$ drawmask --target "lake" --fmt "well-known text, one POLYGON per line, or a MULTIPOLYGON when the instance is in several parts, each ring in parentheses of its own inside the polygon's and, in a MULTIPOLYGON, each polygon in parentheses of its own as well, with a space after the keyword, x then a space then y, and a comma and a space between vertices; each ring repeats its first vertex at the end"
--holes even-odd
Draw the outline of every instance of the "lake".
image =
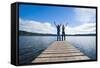
MULTIPOLYGON (((40 53, 41 55, 41 52, 45 50, 53 41, 56 41, 56 36, 19 36, 19 62, 20 64, 27 63, 25 64, 29 63, 27 64, 31 63, 31 61, 35 59, 40 53)), ((90 60, 95 60, 96 58, 96 36, 66 36, 66 40, 72 44, 74 46, 79 49, 80 49, 80 51, 84 53, 86 55, 92 59, 90 60)))

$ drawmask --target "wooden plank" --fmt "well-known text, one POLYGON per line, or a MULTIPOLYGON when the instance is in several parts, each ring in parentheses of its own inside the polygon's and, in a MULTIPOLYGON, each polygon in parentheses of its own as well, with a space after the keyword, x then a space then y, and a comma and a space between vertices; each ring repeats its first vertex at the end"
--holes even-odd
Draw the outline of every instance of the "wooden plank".
POLYGON ((65 52, 76 51, 81 51, 79 50, 73 49, 69 49, 63 50, 65 49, 60 50, 56 49, 58 50, 45 50, 45 52, 65 52))
POLYGON ((64 52, 71 51, 79 51, 76 49, 66 49, 58 50, 60 49, 56 49, 54 50, 44 50, 48 52, 49 52, 53 51, 51 52, 60 51, 64 51, 62 52, 66 51, 64 52))
POLYGON ((81 55, 85 55, 82 53, 65 53, 61 54, 60 52, 60 54, 59 53, 55 54, 42 54, 37 57, 56 57, 61 56, 59 57, 67 56, 65 57, 70 56, 81 55))
POLYGON ((56 41, 54 42, 45 50, 34 60, 33 59, 32 63, 36 63, 49 62, 57 62, 66 61, 70 61, 83 60, 89 60, 90 58, 82 53, 81 51, 80 53, 80 50, 71 45, 69 42, 65 41, 56 41))
POLYGON ((60 54, 65 53, 79 53, 81 51, 58 51, 60 52, 56 51, 52 52, 53 51, 45 51, 43 52, 42 53, 42 54, 49 53, 53 54, 57 53, 59 54, 62 53, 60 54))
POLYGON ((71 57, 58 57, 54 58, 56 57, 52 58, 38 58, 31 62, 33 63, 37 63, 50 62, 60 62, 67 61, 71 61, 84 60, 88 60, 90 59, 86 56, 71 56, 73 57, 69 56, 71 57))

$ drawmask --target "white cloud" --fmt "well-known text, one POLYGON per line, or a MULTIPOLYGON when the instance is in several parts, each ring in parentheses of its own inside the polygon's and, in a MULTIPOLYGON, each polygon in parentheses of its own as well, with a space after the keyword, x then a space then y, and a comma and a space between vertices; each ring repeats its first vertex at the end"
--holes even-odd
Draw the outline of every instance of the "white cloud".
POLYGON ((96 21, 95 23, 96 15, 96 10, 95 9, 87 8, 76 8, 74 9, 75 15, 76 16, 74 16, 76 21, 76 25, 77 23, 81 24, 74 27, 67 26, 65 31, 67 35, 68 34, 91 34, 91 33, 95 34, 96 32, 96 21))
POLYGON ((55 31, 53 30, 57 29, 51 25, 51 24, 47 22, 43 23, 37 21, 31 20, 27 20, 19 19, 20 24, 19 25, 19 29, 25 31, 31 32, 44 33, 55 33, 55 31))
POLYGON ((79 26, 73 27, 67 26, 65 32, 68 34, 92 34, 93 32, 93 35, 96 31, 96 24, 94 23, 84 23, 81 25, 77 25, 79 26))
MULTIPOLYGON (((47 22, 43 23, 37 21, 31 20, 27 20, 19 19, 20 24, 19 25, 19 29, 22 30, 30 32, 44 33, 51 33, 55 34, 56 32, 56 27, 50 23, 47 22)), ((96 29, 96 24, 94 23, 83 23, 83 24, 75 26, 75 27, 66 26, 65 32, 67 33, 65 34, 88 34, 89 32, 89 34, 97 32, 95 31, 96 29)))
POLYGON ((96 17, 95 19, 96 15, 96 9, 91 8, 93 9, 89 8, 75 8, 74 12, 75 10, 75 16, 76 20, 80 22, 80 23, 84 23, 95 22, 96 17))

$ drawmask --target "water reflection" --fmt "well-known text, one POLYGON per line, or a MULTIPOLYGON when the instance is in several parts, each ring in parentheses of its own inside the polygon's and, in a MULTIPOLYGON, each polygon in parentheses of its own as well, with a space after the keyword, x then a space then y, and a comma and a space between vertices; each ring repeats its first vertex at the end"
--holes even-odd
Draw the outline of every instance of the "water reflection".
MULTIPOLYGON (((32 59, 33 60, 43 51, 54 41, 56 41, 56 36, 19 36, 19 60, 20 64, 27 63, 31 63, 32 59)), ((74 46, 78 48, 84 53, 92 59, 96 59, 96 41, 94 40, 96 40, 95 36, 67 36, 66 39, 68 41, 74 46)))

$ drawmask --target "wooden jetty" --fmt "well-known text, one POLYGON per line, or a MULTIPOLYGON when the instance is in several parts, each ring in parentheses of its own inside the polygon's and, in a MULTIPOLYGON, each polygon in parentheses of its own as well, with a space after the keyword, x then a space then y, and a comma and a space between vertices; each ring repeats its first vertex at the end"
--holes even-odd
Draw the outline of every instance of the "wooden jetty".
POLYGON ((59 62, 72 61, 85 60, 89 60, 90 58, 84 54, 78 49, 73 46, 67 41, 57 41, 53 42, 49 47, 48 45, 48 48, 43 51, 36 59, 31 62, 34 63, 38 63, 51 62, 59 62))

